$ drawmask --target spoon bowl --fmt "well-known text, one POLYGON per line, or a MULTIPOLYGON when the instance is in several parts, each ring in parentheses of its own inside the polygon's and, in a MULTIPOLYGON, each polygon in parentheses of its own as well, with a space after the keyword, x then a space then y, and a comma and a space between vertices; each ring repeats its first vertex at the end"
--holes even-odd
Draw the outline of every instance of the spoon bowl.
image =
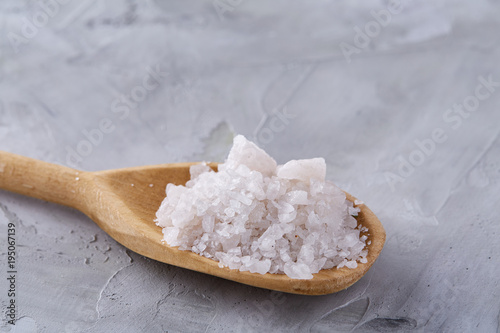
MULTIPOLYGON (((365 204, 359 205, 361 210, 357 218, 358 223, 367 228, 367 263, 358 263, 358 268, 350 269, 346 267, 321 270, 309 280, 292 279, 284 274, 260 274, 219 267, 217 262, 189 251, 181 251, 162 242, 162 229, 154 224, 155 214, 165 196, 165 188, 168 183, 183 185, 190 179, 189 167, 195 163, 180 163, 128 168, 95 172, 85 172, 0 151, 0 188, 44 200, 72 207, 81 211, 91 218, 101 228, 119 243, 131 250, 142 255, 158 261, 231 280, 253 286, 295 294, 316 295, 330 294, 345 289, 360 279, 374 263, 381 251, 385 241, 385 232, 379 220, 365 204)), ((347 199, 354 202, 355 198, 346 192, 347 199)), ((209 166, 216 171, 218 165, 212 162, 209 166)))

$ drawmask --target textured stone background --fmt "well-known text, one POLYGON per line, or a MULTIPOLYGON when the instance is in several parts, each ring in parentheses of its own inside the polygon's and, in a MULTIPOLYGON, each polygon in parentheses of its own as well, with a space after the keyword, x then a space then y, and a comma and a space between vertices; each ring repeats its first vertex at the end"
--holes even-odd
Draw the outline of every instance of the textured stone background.
POLYGON ((18 297, 19 319, 15 327, 6 324, 3 314, 0 332, 337 332, 422 331, 467 332, 499 332, 500 308, 499 266, 500 140, 500 5, 498 1, 402 1, 398 8, 385 1, 256 1, 252 0, 178 1, 26 1, 6 0, 0 2, 0 149, 89 171, 141 165, 198 160, 223 161, 235 133, 241 133, 260 144, 281 163, 294 158, 326 157, 329 178, 362 200, 382 219, 389 238, 379 260, 365 277, 349 289, 329 296, 311 297, 274 293, 151 261, 123 248, 98 228, 91 220, 74 210, 0 191, 0 253, 0 299, 3 313, 6 306, 6 226, 9 221, 17 224, 19 256, 18 297), (84 133, 98 129, 103 118, 112 122, 112 130, 88 142, 84 133), (439 135, 431 144, 435 129, 439 135))

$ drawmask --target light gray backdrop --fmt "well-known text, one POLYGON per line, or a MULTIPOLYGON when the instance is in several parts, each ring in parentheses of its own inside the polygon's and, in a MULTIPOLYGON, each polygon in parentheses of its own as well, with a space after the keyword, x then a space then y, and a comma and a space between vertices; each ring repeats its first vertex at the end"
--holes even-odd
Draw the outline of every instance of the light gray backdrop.
POLYGON ((0 282, 2 314, 7 307, 7 223, 16 223, 18 247, 18 321, 15 327, 8 325, 3 314, 0 332, 360 332, 391 331, 498 332, 500 304, 499 182, 500 178, 500 5, 498 1, 267 1, 239 0, 129 1, 9 0, 0 2, 0 149, 89 171, 179 161, 223 161, 237 132, 257 142, 281 163, 297 158, 326 157, 329 178, 368 204, 383 222, 389 238, 379 260, 362 280, 341 293, 316 298, 276 293, 161 264, 132 253, 111 239, 84 215, 70 209, 0 191, 0 282))

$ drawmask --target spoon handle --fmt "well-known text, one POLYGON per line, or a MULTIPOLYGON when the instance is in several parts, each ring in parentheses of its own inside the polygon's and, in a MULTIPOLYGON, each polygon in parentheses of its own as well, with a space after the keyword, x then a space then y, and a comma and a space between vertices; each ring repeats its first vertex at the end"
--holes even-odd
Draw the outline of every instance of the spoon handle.
POLYGON ((63 166, 57 165, 22 156, 2 151, 0 151, 0 189, 3 189, 43 200, 77 208, 81 202, 79 199, 79 190, 82 184, 78 180, 86 173, 63 166))

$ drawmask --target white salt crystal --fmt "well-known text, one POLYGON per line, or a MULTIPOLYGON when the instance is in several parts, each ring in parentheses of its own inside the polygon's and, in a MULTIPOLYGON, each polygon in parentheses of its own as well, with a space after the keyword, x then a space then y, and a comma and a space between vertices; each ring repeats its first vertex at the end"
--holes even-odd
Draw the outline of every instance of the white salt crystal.
POLYGON ((285 179, 291 179, 303 181, 308 183, 311 179, 315 179, 321 181, 325 181, 326 171, 326 164, 324 158, 314 158, 312 159, 292 160, 288 162, 279 168, 277 172, 277 177, 285 179))
POLYGON ((349 261, 344 265, 347 267, 352 269, 357 268, 358 265, 356 261, 349 261))
POLYGON ((279 250, 280 258, 281 256, 282 261, 286 263, 291 261, 291 258, 289 252, 286 248, 283 248, 279 250))
POLYGON ((344 243, 346 247, 350 247, 354 246, 359 239, 359 238, 354 235, 354 234, 351 233, 346 235, 343 241, 343 245, 344 243))
POLYGON ((196 178, 201 174, 212 171, 210 167, 205 163, 207 162, 201 162, 203 163, 192 165, 190 168, 190 173, 191 179, 195 179, 196 178))
POLYGON ((255 144, 249 141, 242 135, 237 135, 234 139, 232 148, 224 165, 220 165, 218 169, 221 170, 231 169, 235 170, 239 165, 243 164, 247 166, 248 168, 259 172, 266 176, 270 176, 275 173, 277 165, 276 161, 263 150, 255 145, 255 144))
POLYGON ((315 258, 314 257, 314 250, 312 246, 310 245, 303 245, 298 255, 298 260, 299 260, 307 264, 311 264, 315 258))
POLYGON ((357 267, 357 262, 367 263, 366 236, 360 236, 360 230, 367 233, 367 228, 359 226, 355 218, 360 209, 347 200, 344 193, 332 183, 325 182, 326 166, 324 159, 294 160, 280 166, 260 148, 242 136, 236 136, 234 144, 225 163, 219 165, 217 173, 204 163, 193 165, 190 169, 191 179, 185 186, 167 185, 165 198, 156 214, 156 224, 163 228, 164 240, 169 246, 178 246, 182 250, 189 250, 219 262, 219 266, 262 274, 269 273, 285 274, 294 279, 311 279, 314 273, 337 266, 351 268, 357 267))
POLYGON ((248 266, 248 270, 252 273, 257 273, 264 274, 268 272, 271 266, 271 261, 270 259, 266 259, 261 261, 256 261, 252 263, 252 264, 248 266))
POLYGON ((307 264, 303 263, 295 263, 287 262, 284 266, 284 273, 288 276, 293 279, 311 279, 314 277, 312 276, 310 267, 307 264))
POLYGON ((302 190, 295 190, 288 192, 285 196, 285 201, 286 199, 289 204, 295 205, 299 205, 298 204, 304 205, 309 203, 307 192, 302 190))
POLYGON ((280 189, 280 183, 277 179, 271 182, 270 182, 267 188, 267 194, 266 192, 267 198, 267 199, 271 200, 275 200, 278 197, 280 189))
POLYGON ((281 223, 287 223, 292 221, 296 218, 297 214, 296 210, 288 213, 280 213, 278 214, 278 218, 281 223))
POLYGON ((319 259, 314 260, 314 262, 310 264, 311 270, 313 272, 318 272, 324 267, 327 260, 328 259, 324 257, 319 259))
POLYGON ((357 216, 358 211, 359 213, 359 208, 355 207, 349 207, 348 210, 349 215, 353 216, 357 216))
POLYGON ((234 211, 233 207, 229 207, 225 209, 224 212, 228 217, 234 217, 235 213, 235 209, 234 211))
POLYGON ((209 233, 213 232, 214 228, 215 221, 215 217, 212 215, 207 215, 203 217, 202 222, 202 226, 203 230, 207 233, 209 233))

